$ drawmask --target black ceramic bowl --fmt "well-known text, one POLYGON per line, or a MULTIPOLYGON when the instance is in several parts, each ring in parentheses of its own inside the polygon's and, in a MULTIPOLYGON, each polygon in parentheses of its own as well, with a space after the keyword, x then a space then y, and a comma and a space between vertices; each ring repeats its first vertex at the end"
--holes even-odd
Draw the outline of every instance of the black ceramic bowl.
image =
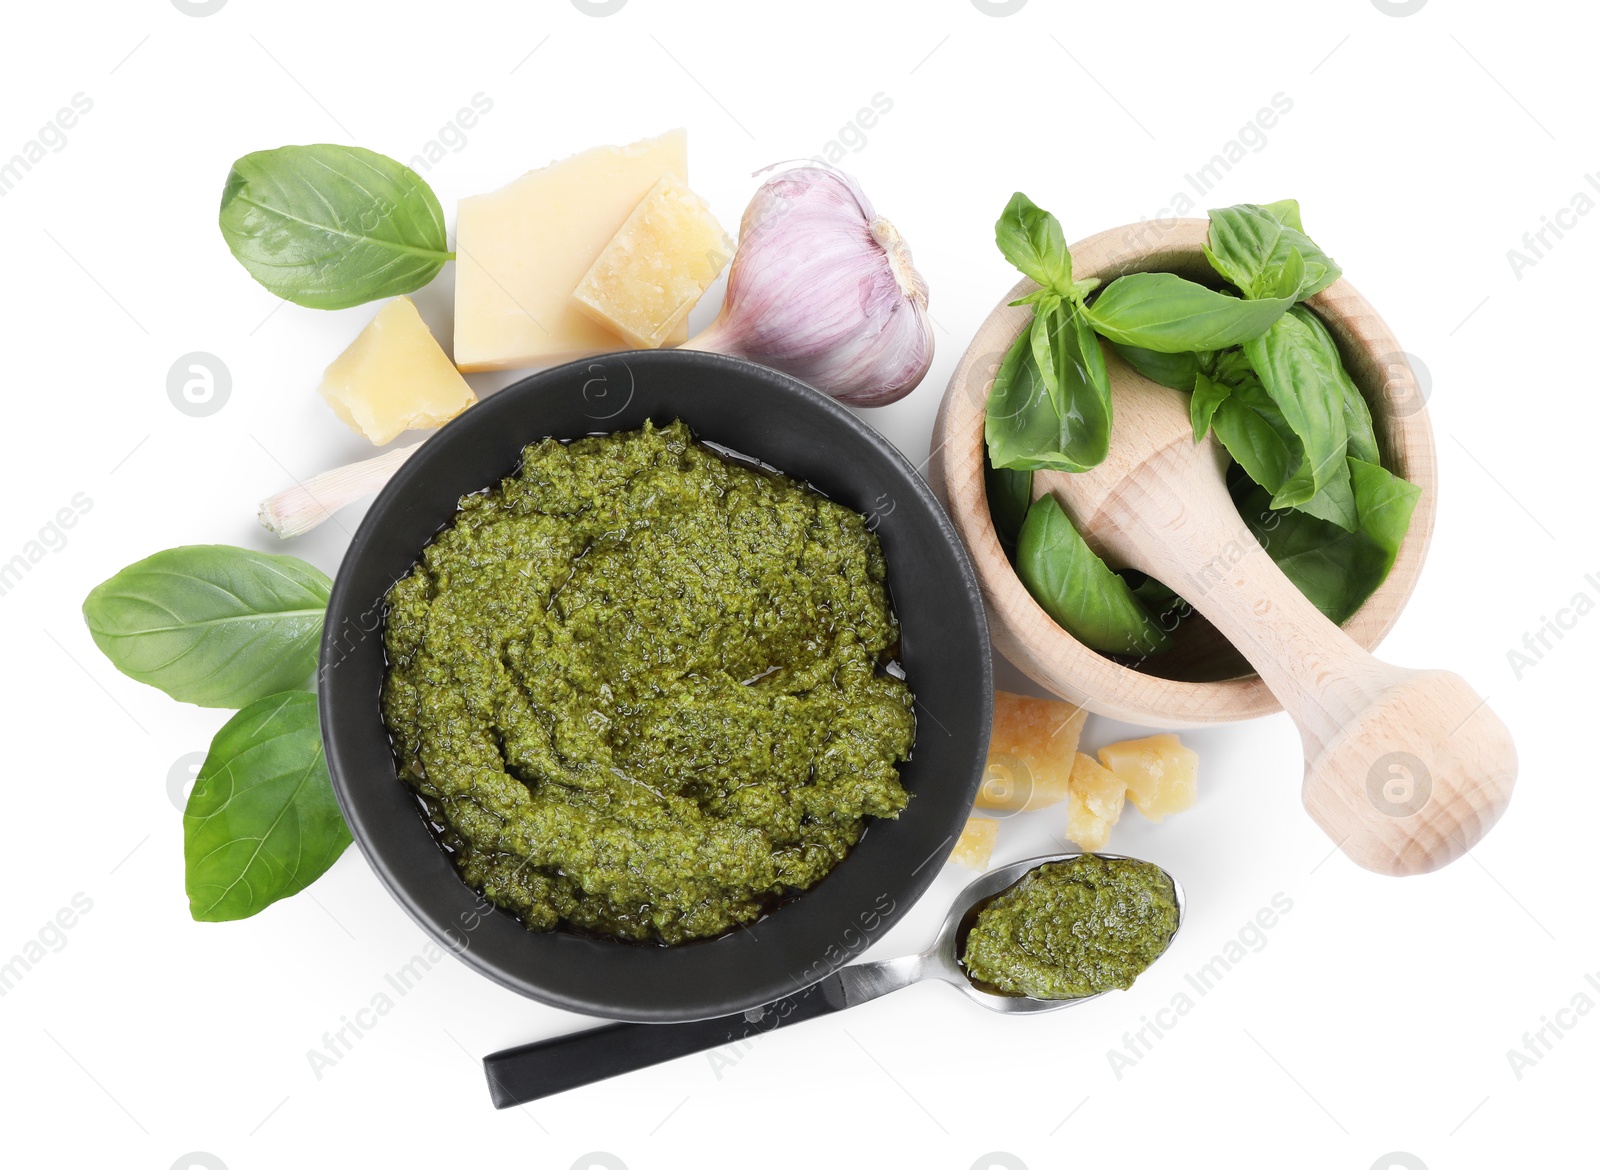
POLYGON ((648 351, 609 356, 542 371, 494 395, 452 421, 408 460, 380 494, 354 537, 334 585, 321 647, 319 710, 332 780, 351 832, 383 884, 439 944, 502 985, 558 1007, 623 1021, 682 1021, 733 1013, 776 1000, 822 978, 864 950, 900 918, 936 876, 969 812, 984 765, 992 704, 989 646, 978 587, 958 537, 930 489, 902 455, 847 409, 792 378, 746 361, 698 351, 648 351), (618 431, 678 417, 700 437, 764 462, 877 521, 893 602, 903 630, 902 662, 916 699, 917 739, 901 779, 913 798, 897 820, 873 820, 856 848, 821 882, 746 929, 675 947, 630 944, 564 932, 531 932, 509 914, 491 909, 461 880, 432 834, 410 789, 398 778, 378 701, 386 663, 382 642, 383 597, 456 510, 458 500, 516 470, 522 448, 532 441, 618 431))

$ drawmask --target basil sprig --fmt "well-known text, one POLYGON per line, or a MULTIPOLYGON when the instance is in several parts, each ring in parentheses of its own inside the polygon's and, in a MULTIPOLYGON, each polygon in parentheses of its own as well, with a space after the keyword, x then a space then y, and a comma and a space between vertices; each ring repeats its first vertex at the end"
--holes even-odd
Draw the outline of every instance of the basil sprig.
POLYGON ((234 163, 224 186, 218 223, 231 252, 255 279, 274 294, 305 307, 335 310, 414 291, 430 281, 455 254, 448 249, 444 217, 437 196, 420 176, 392 158, 357 147, 323 144, 285 147, 245 155, 234 163))
POLYGON ((192 916, 199 922, 245 918, 309 885, 337 859, 351 839, 336 803, 323 754, 315 696, 310 690, 331 585, 327 577, 304 560, 211 544, 168 549, 129 566, 92 590, 82 608, 94 641, 119 670, 182 701, 210 707, 243 708, 216 733, 184 810, 185 880, 192 916))
POLYGON ((1001 364, 984 421, 993 506, 1003 544, 1014 531, 1017 572, 1043 608, 1088 645, 1111 652, 1150 653, 1165 647, 1167 628, 1154 620, 1178 599, 1163 584, 1105 566, 1072 529, 1066 514, 1038 500, 1016 528, 1016 486, 997 477, 1039 469, 1082 471, 1099 463, 1108 449, 1111 409, 1097 333, 1144 377, 1188 393, 1195 441, 1213 432, 1238 467, 1236 498, 1249 525, 1292 581, 1335 622, 1349 618, 1382 582, 1392 566, 1420 491, 1384 469, 1368 405, 1344 367, 1337 345, 1320 319, 1301 303, 1339 278, 1341 268, 1306 235, 1295 200, 1212 210, 1204 254, 1228 287, 1220 291, 1165 272, 1128 274, 1099 289, 1095 281, 1075 282, 1059 223, 1018 193, 995 228, 1002 254, 1041 287, 1018 302, 1034 305, 1035 319, 1001 364))

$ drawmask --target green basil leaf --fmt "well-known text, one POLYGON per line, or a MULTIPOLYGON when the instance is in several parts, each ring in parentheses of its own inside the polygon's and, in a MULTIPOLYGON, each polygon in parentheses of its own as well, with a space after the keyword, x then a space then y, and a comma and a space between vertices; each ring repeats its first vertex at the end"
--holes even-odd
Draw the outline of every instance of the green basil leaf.
POLYGON ((1297 299, 1305 299, 1326 287, 1341 275, 1338 265, 1299 229, 1298 205, 1294 205, 1292 223, 1273 212, 1273 206, 1243 205, 1209 211, 1210 223, 1205 253, 1215 269, 1250 298, 1288 295, 1281 283, 1285 267, 1294 264, 1304 265, 1300 277, 1292 282, 1297 299))
POLYGON ((219 545, 171 548, 129 566, 93 589, 83 604, 84 617, 96 644, 118 670, 179 700, 207 707, 240 708, 262 697, 306 685, 316 666, 319 638, 332 583, 318 569, 296 558, 219 545))
POLYGON ((1359 518, 1350 471, 1346 462, 1323 486, 1312 498, 1296 506, 1300 510, 1336 525, 1347 531, 1354 531, 1358 526, 1359 518))
POLYGON ((1113 342, 1116 352, 1142 376, 1161 385, 1174 389, 1188 391, 1194 388, 1196 375, 1208 367, 1213 354, 1188 352, 1164 353, 1113 342))
POLYGON ((1100 464, 1109 449, 1111 406, 1109 381, 1099 343, 1076 305, 1057 301, 1048 313, 1037 310, 1034 323, 1011 347, 999 370, 986 407, 985 432, 990 458, 997 469, 1083 471, 1100 464))
POLYGON ((1231 389, 1224 381, 1214 380, 1202 372, 1196 372, 1190 404, 1190 413, 1194 439, 1198 443, 1204 439, 1212 424, 1213 419, 1218 409, 1231 393, 1231 389))
POLYGON ((1046 392, 1058 415, 1065 415, 1063 380, 1057 362, 1052 334, 1052 324, 1060 325, 1055 315, 1061 303, 1060 297, 1052 295, 1038 303, 1029 330, 1029 340, 1033 358, 1042 378, 1046 392))
POLYGON ((1274 413, 1265 413, 1254 408, 1238 395, 1231 395, 1217 404, 1210 421, 1219 441, 1252 481, 1274 492, 1286 481, 1290 470, 1300 458, 1294 437, 1274 425, 1274 413))
MULTIPOLYGON (((1369 405, 1347 372, 1341 359, 1338 363, 1338 372, 1342 393, 1342 405, 1348 439, 1347 454, 1352 457, 1373 464, 1382 464, 1369 405)), ((1319 336, 1321 344, 1330 352, 1338 354, 1337 346, 1323 322, 1302 304, 1289 310, 1319 336)))
POLYGON ((1006 260, 1045 289, 1065 295, 1073 286, 1071 259, 1060 223, 1052 214, 1039 208, 1021 192, 1015 192, 995 226, 996 243, 1006 260))
POLYGON ((1299 232, 1304 232, 1300 208, 1297 200, 1287 199, 1259 205, 1281 222, 1299 232))
POLYGON ((1017 537, 1030 503, 1033 472, 994 467, 985 448, 984 455, 984 475, 986 496, 991 517, 998 539, 1008 555, 1014 555, 1017 537))
POLYGON ((1108 653, 1139 655, 1168 649, 1172 639, 1147 611, 1124 580, 1092 552, 1053 496, 1045 495, 1030 506, 1018 539, 1016 571, 1026 588, 1052 618, 1086 646, 1108 653))
POLYGON ((1408 530, 1411 517, 1421 493, 1421 488, 1398 477, 1379 465, 1352 458, 1349 462, 1353 487, 1359 513, 1361 531, 1379 544, 1385 551, 1387 559, 1383 569, 1386 576, 1408 530))
MULTIPOLYGON (((1163 615, 1183 600, 1174 591, 1155 578, 1137 570, 1123 569, 1115 571, 1128 585, 1135 597, 1153 613, 1163 615)), ((1164 626, 1169 631, 1174 627, 1164 626)))
POLYGON ((1358 610, 1390 573, 1421 490, 1376 465, 1349 458, 1348 468, 1359 519, 1356 531, 1348 531, 1298 509, 1275 509, 1265 489, 1241 481, 1238 502, 1242 518, 1286 575, 1329 619, 1341 624, 1358 610))
POLYGON ((1274 507, 1300 505, 1313 497, 1342 470, 1347 443, 1344 409, 1343 369, 1336 349, 1328 338, 1293 313, 1280 316, 1264 335, 1244 342, 1244 353, 1267 395, 1272 399, 1302 448, 1302 459, 1274 494, 1274 507))
POLYGON ((319 728, 316 696, 299 690, 261 698, 233 716, 216 734, 191 792, 184 815, 185 886, 195 921, 228 921, 250 917, 272 903, 304 889, 328 869, 352 841, 331 787, 319 728))
POLYGON ((275 295, 309 308, 337 309, 411 292, 428 283, 455 254, 449 251, 442 208, 428 184, 411 169, 383 155, 356 147, 324 144, 286 147, 244 155, 233 164, 223 191, 218 223, 230 250, 255 279, 275 295))
POLYGON ((1112 342, 1168 353, 1224 349, 1262 335, 1291 306, 1293 297, 1250 300, 1226 295, 1167 272, 1126 274, 1109 284, 1086 310, 1093 329, 1112 342))

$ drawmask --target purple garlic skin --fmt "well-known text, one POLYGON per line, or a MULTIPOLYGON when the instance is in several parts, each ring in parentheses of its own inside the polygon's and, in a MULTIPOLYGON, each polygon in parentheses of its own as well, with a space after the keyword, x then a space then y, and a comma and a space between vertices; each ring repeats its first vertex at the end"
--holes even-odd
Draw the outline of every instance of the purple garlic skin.
POLYGON ((723 310, 715 323, 687 346, 746 357, 785 372, 840 400, 855 406, 881 406, 902 398, 918 385, 931 365, 935 343, 927 313, 927 285, 913 265, 908 247, 890 222, 878 216, 855 182, 846 175, 822 167, 803 166, 777 174, 758 190, 742 218, 739 245, 730 270, 723 310))

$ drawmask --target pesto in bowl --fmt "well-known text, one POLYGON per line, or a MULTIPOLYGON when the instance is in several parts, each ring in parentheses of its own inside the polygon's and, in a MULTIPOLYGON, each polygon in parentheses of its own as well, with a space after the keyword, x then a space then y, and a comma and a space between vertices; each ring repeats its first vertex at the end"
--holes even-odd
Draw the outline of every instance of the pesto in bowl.
POLYGON ((860 838, 869 817, 895 817, 908 801, 898 773, 915 735, 911 691, 892 668, 899 630, 885 588, 883 554, 867 519, 791 479, 732 461, 695 442, 684 423, 647 424, 637 431, 528 446, 518 473, 471 497, 387 596, 382 710, 403 779, 416 790, 466 883, 534 929, 570 928, 632 940, 675 943, 722 934, 826 876, 860 838))

